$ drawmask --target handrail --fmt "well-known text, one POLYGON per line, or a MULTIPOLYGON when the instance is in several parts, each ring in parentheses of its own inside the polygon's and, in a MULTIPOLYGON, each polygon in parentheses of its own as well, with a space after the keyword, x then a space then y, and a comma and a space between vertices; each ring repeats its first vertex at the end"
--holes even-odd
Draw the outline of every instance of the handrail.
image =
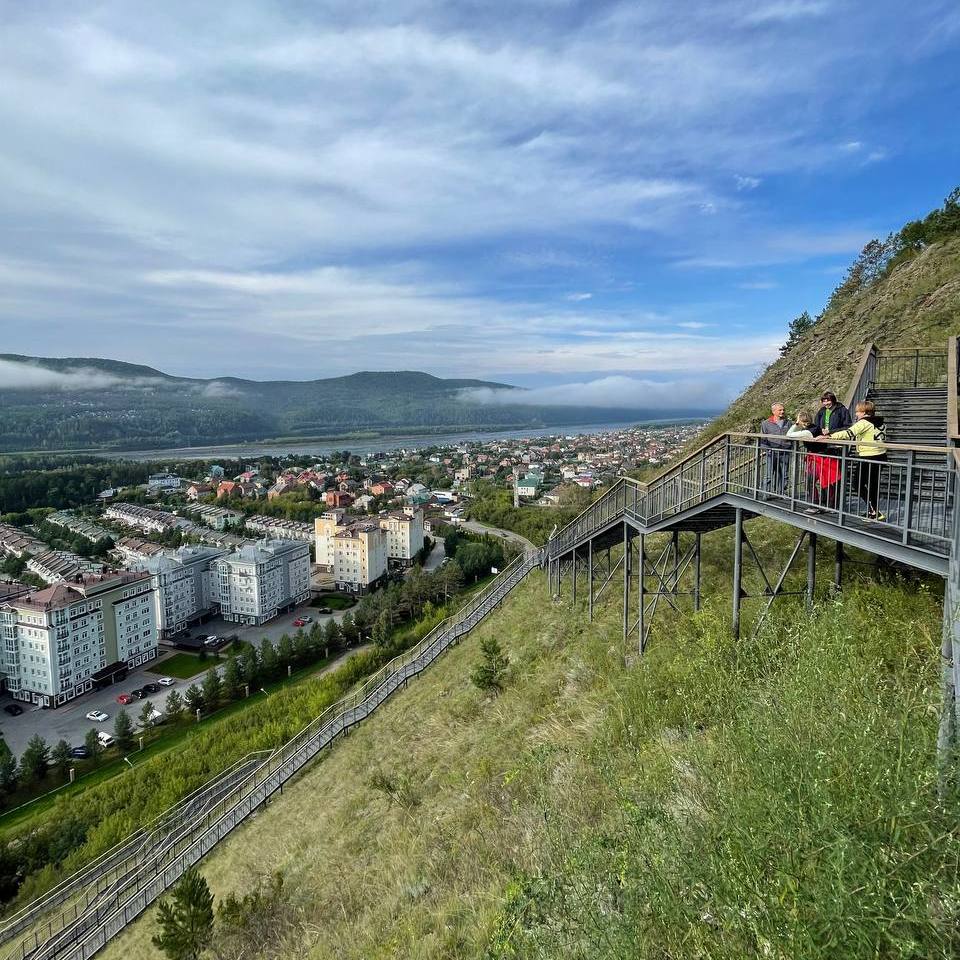
POLYGON ((955 446, 960 444, 960 421, 958 421, 958 391, 960 391, 960 382, 958 382, 958 336, 950 336, 948 340, 947 361, 947 438, 955 446))
POLYGON ((845 404, 848 410, 852 410, 857 400, 857 394, 868 371, 871 359, 875 360, 877 351, 875 345, 871 342, 866 345, 859 364, 847 392, 845 404))

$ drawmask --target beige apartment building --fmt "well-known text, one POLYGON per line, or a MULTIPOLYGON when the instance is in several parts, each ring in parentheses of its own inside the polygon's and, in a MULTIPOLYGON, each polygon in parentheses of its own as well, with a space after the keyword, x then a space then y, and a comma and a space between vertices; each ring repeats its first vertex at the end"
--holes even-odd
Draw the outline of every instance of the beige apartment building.
POLYGON ((337 590, 353 593, 365 593, 385 576, 387 571, 387 535, 376 519, 352 524, 333 535, 333 576, 337 590))
POLYGON ((393 512, 380 515, 379 522, 386 535, 386 547, 388 562, 396 566, 410 566, 424 544, 424 530, 423 511, 417 507, 399 512, 393 512))
POLYGON ((334 547, 334 539, 336 535, 346 529, 349 525, 346 519, 346 511, 342 509, 334 509, 325 512, 314 520, 315 563, 325 572, 332 573, 334 569, 335 552, 334 547))
POLYGON ((15 699, 54 708, 94 688, 124 677, 127 671, 157 657, 157 633, 152 586, 147 573, 115 572, 98 575, 84 575, 0 604, 0 678, 15 699))

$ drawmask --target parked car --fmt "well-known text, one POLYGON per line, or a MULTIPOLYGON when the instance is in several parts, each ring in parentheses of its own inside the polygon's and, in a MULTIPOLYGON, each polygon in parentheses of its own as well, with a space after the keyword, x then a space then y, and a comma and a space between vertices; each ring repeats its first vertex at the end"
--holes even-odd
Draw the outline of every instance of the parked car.
POLYGON ((305 623, 311 623, 313 619, 312 616, 308 615, 302 615, 300 619, 305 623))
POLYGON ((168 687, 175 685, 176 681, 174 678, 168 677, 162 677, 158 679, 158 684, 168 687))
POLYGON ((71 747, 70 753, 70 757, 76 759, 85 759, 89 758, 89 751, 87 747, 83 745, 71 747))
POLYGON ((319 607, 317 611, 319 615, 327 615, 332 614, 332 609, 327 607, 319 607))
POLYGON ((19 716, 24 712, 22 707, 15 703, 12 703, 7 705, 3 708, 5 712, 11 716, 19 716))
POLYGON ((215 646, 218 642, 218 638, 215 636, 208 636, 203 642, 203 646, 210 647, 215 646))
POLYGON ((298 618, 293 621, 293 626, 300 628, 306 625, 306 621, 301 618, 298 618))
POLYGON ((144 688, 138 688, 130 692, 132 696, 139 700, 143 699, 146 695, 146 692, 144 688))
POLYGON ((164 721, 164 714, 160 712, 157 708, 154 708, 146 724, 143 724, 144 727, 150 725, 158 725, 164 721))
POLYGON ((105 731, 100 731, 96 734, 101 746, 105 749, 109 747, 115 743, 115 738, 105 731))
POLYGON ((122 693, 116 697, 117 702, 124 705, 127 705, 133 702, 132 696, 126 693, 122 693))
POLYGON ((87 720, 90 720, 96 722, 104 722, 110 718, 108 713, 98 710, 92 710, 85 715, 87 720))
POLYGON ((142 688, 146 693, 154 694, 159 692, 159 688, 157 684, 149 682, 144 684, 142 688))

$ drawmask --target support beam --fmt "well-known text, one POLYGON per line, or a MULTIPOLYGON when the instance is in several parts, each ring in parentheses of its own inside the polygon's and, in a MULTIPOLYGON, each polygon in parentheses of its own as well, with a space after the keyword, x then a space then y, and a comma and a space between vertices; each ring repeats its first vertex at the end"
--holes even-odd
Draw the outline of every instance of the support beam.
POLYGON ((743 513, 742 508, 737 508, 735 515, 735 531, 732 606, 732 632, 735 639, 739 639, 740 633, 740 623, 742 584, 743 525, 743 513))
POLYGON ((572 552, 571 574, 572 596, 573 603, 575 606, 577 599, 577 549, 575 546, 572 552))
POLYGON ((815 597, 816 567, 817 533, 809 532, 808 537, 807 578, 807 590, 806 601, 808 610, 812 609, 815 597))
POLYGON ((646 633, 645 626, 645 608, 646 596, 645 585, 646 563, 645 535, 640 533, 639 540, 639 571, 638 582, 639 614, 638 629, 639 633, 638 642, 638 650, 641 655, 644 651, 646 633))
POLYGON ((695 612, 699 612, 701 605, 701 560, 702 534, 698 531, 695 535, 695 575, 694 598, 694 608, 695 612))
POLYGON ((835 542, 835 551, 834 574, 833 588, 836 593, 840 593, 842 589, 843 564, 845 557, 843 543, 839 540, 835 542))
POLYGON ((627 523, 624 523, 623 528, 624 537, 623 542, 624 551, 623 560, 624 565, 623 570, 623 639, 627 639, 629 631, 629 614, 630 580, 632 571, 631 556, 630 529, 627 523))
POLYGON ((588 556, 587 560, 588 570, 588 618, 591 623, 593 620, 593 603, 594 599, 593 578, 593 543, 592 539, 588 541, 588 556))

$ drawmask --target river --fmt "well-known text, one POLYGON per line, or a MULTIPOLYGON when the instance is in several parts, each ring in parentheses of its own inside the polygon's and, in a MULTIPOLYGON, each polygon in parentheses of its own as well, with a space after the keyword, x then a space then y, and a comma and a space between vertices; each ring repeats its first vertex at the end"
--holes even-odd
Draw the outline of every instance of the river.
POLYGON ((98 451, 96 455, 104 458, 147 461, 180 460, 254 459, 259 456, 311 455, 322 456, 337 450, 347 449, 356 454, 387 452, 400 448, 438 446, 471 441, 485 442, 495 440, 533 438, 566 435, 612 433, 638 426, 652 426, 665 424, 698 422, 701 418, 667 418, 663 419, 620 423, 564 425, 506 431, 479 431, 355 439, 344 438, 324 441, 270 441, 208 446, 128 451, 98 451))

